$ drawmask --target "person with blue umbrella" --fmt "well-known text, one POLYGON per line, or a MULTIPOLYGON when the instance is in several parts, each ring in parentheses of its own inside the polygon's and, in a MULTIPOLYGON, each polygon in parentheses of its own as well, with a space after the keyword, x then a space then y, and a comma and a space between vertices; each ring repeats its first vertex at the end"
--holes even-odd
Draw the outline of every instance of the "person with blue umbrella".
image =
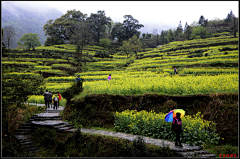
POLYGON ((181 109, 175 109, 171 111, 165 116, 165 121, 170 122, 172 122, 172 131, 176 133, 176 137, 175 146, 178 146, 183 147, 181 143, 180 136, 180 135, 183 131, 182 127, 181 116, 182 118, 185 114, 185 111, 181 109))

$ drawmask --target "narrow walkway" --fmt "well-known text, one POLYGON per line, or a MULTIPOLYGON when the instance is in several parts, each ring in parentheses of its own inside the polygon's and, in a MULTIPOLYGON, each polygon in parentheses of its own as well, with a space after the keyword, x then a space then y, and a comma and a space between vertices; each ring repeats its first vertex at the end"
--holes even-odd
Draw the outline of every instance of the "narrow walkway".
MULTIPOLYGON (((57 109, 59 110, 55 110, 52 108, 48 108, 42 113, 33 116, 33 119, 31 123, 32 129, 32 130, 36 130, 38 126, 49 126, 54 127, 57 131, 61 132, 65 131, 70 132, 74 132, 78 129, 74 128, 74 126, 69 124, 68 122, 64 122, 61 117, 60 112, 65 108, 61 106, 57 109)), ((147 143, 155 145, 162 147, 167 146, 169 146, 171 150, 175 151, 181 157, 193 156, 192 157, 196 156, 203 157, 216 157, 216 155, 212 154, 211 155, 208 151, 204 151, 202 147, 198 146, 191 146, 187 144, 182 143, 183 147, 175 146, 175 143, 167 140, 150 138, 151 137, 143 137, 143 138, 146 144, 147 143)), ((97 130, 93 129, 81 128, 81 132, 83 133, 96 134, 110 136, 130 140, 128 141, 132 141, 139 135, 135 135, 124 133, 107 131, 103 130, 97 130)), ((39 103, 39 106, 45 106, 44 104, 40 105, 39 103)))

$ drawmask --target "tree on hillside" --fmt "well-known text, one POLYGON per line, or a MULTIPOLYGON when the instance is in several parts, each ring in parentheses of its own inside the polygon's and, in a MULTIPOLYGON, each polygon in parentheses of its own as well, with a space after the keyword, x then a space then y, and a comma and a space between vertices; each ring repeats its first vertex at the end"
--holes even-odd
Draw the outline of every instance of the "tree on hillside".
POLYGON ((179 32, 180 34, 183 33, 183 28, 182 27, 181 20, 178 26, 179 32))
POLYGON ((87 21, 83 22, 79 22, 77 27, 79 28, 75 31, 75 34, 71 35, 70 42, 71 43, 77 45, 76 50, 75 56, 77 59, 78 63, 80 63, 82 55, 82 53, 84 46, 85 46, 93 41, 93 34, 90 28, 91 26, 90 22, 87 21))
POLYGON ((86 20, 87 15, 79 11, 77 11, 74 9, 75 10, 71 10, 67 11, 67 13, 54 21, 53 20, 49 20, 44 26, 43 32, 44 31, 45 31, 45 35, 47 35, 51 37, 45 42, 45 45, 50 45, 46 42, 51 42, 54 46, 54 40, 57 40, 56 43, 58 42, 69 41, 71 36, 74 35, 76 30, 79 29, 79 22, 82 22, 86 20))
POLYGON ((4 55, 6 51, 6 47, 4 41, 3 43, 4 30, 2 27, 2 42, 1 49, 2 47, 2 52, 4 55))
POLYGON ((126 35, 125 34, 125 30, 122 23, 119 22, 115 23, 115 24, 112 30, 111 35, 112 40, 115 40, 113 39, 117 38, 119 44, 121 44, 123 40, 124 40, 126 35))
POLYGON ((124 51, 126 54, 128 59, 128 56, 131 50, 132 50, 131 45, 129 41, 123 41, 123 43, 121 47, 120 46, 120 50, 124 51))
POLYGON ((106 17, 105 15, 105 11, 98 11, 97 14, 93 14, 93 13, 86 19, 88 20, 94 25, 91 25, 91 28, 94 33, 95 33, 94 35, 94 39, 96 39, 96 42, 99 43, 99 39, 102 37, 100 36, 104 34, 106 29, 106 25, 110 25, 111 23, 111 19, 110 17, 106 17))
POLYGON ((186 40, 189 40, 191 36, 192 32, 192 27, 187 24, 187 22, 186 22, 184 30, 184 35, 186 40))
POLYGON ((205 19, 203 15, 201 15, 198 23, 202 26, 206 27, 208 23, 208 19, 205 19))
POLYGON ((15 38, 16 33, 14 27, 10 26, 6 26, 5 28, 4 26, 4 35, 2 39, 3 41, 7 46, 7 48, 9 48, 13 45, 15 38))
POLYGON ((106 34, 105 38, 112 39, 111 34, 112 31, 116 23, 111 20, 109 21, 111 22, 105 25, 106 29, 106 34))
POLYGON ((167 35, 167 40, 168 42, 172 42, 174 40, 173 33, 172 29, 169 29, 167 35))
POLYGON ((128 40, 129 39, 135 35, 138 37, 140 36, 140 32, 139 34, 138 29, 142 29, 140 28, 145 26, 143 25, 138 23, 140 22, 132 17, 134 16, 129 15, 125 15, 124 17, 123 26, 125 30, 125 34, 126 36, 124 40, 128 40))
POLYGON ((135 52, 137 58, 137 52, 141 51, 142 49, 142 43, 141 43, 139 38, 135 35, 133 37, 129 39, 130 44, 132 48, 132 51, 135 52))
POLYGON ((160 44, 162 45, 167 43, 167 31, 166 30, 164 31, 162 30, 160 37, 160 44))
POLYGON ((236 18, 234 15, 233 19, 233 23, 231 25, 231 32, 233 33, 234 37, 236 37, 237 27, 237 25, 238 27, 236 18))
POLYGON ((229 14, 228 12, 228 14, 225 20, 226 24, 227 24, 233 21, 234 17, 235 17, 233 13, 232 14, 232 9, 229 14))
POLYGON ((34 33, 30 33, 23 35, 20 39, 21 42, 25 42, 23 44, 19 42, 17 43, 20 45, 25 45, 23 46, 27 47, 27 49, 33 48, 37 46, 41 46, 41 42, 39 40, 38 34, 36 33, 32 34, 34 33))
POLYGON ((135 52, 136 56, 137 59, 137 52, 141 50, 142 48, 142 42, 141 44, 139 37, 138 39, 136 35, 133 36, 133 37, 128 40, 124 41, 123 42, 122 46, 119 48, 122 50, 127 54, 127 58, 129 53, 131 52, 129 51, 135 52))
POLYGON ((199 26, 195 28, 194 28, 192 33, 192 37, 195 38, 197 37, 195 36, 199 36, 203 39, 205 39, 207 34, 206 28, 203 27, 203 26, 199 26))

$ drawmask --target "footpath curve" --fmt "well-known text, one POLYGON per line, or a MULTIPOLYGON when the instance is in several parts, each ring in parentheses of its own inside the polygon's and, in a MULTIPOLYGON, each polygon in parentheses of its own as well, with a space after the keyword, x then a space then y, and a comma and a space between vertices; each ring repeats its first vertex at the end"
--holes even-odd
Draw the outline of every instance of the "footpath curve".
MULTIPOLYGON (((71 125, 67 122, 63 121, 60 114, 61 112, 64 108, 63 106, 59 106, 58 110, 54 110, 53 108, 48 108, 42 113, 35 115, 24 124, 20 126, 19 125, 19 129, 15 131, 15 135, 22 145, 26 148, 29 153, 34 153, 39 151, 38 148, 32 147, 33 143, 31 141, 31 132, 33 132, 39 127, 51 127, 55 128, 58 132, 64 132, 62 131, 70 132, 74 133, 77 129, 72 125, 71 125)), ((161 147, 168 146, 171 150, 175 151, 178 156, 181 157, 202 157, 200 158, 216 157, 216 155, 215 154, 211 154, 207 151, 203 150, 203 148, 199 146, 191 146, 188 144, 182 143, 183 147, 175 146, 175 142, 172 142, 167 140, 150 138, 151 137, 143 137, 144 142, 150 144, 156 145, 161 147)), ((115 137, 130 140, 128 141, 133 141, 134 139, 138 137, 138 135, 134 135, 125 133, 118 132, 114 132, 103 130, 98 130, 85 128, 81 128, 81 133, 97 134, 102 135, 115 137)), ((46 106, 43 104, 38 104, 38 106, 46 106)), ((34 106, 34 103, 30 103, 28 104, 33 104, 34 106)))

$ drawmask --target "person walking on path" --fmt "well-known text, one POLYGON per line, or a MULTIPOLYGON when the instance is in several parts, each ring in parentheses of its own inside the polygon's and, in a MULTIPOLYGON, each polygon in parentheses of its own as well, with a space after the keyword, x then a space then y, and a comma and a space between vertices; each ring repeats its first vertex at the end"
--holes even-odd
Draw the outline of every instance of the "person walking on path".
POLYGON ((42 95, 44 96, 45 104, 46 108, 49 108, 50 96, 50 95, 47 89, 46 92, 42 95))
POLYGON ((174 74, 177 74, 177 68, 174 69, 174 74))
POLYGON ((77 79, 76 77, 76 81, 80 81, 81 79, 79 74, 77 79))
POLYGON ((60 101, 59 100, 62 100, 61 96, 59 92, 57 92, 59 99, 58 97, 58 108, 59 106, 60 101))
POLYGON ((176 137, 175 146, 178 146, 183 147, 180 140, 180 134, 183 130, 182 131, 182 126, 181 117, 180 119, 181 114, 180 113, 176 113, 176 117, 173 118, 172 127, 172 132, 173 130, 176 134, 176 137))
POLYGON ((52 94, 50 90, 49 93, 50 97, 49 104, 51 104, 51 109, 52 107, 52 101, 51 103, 52 99, 52 94))
POLYGON ((109 74, 108 79, 109 82, 111 79, 111 74, 109 74))
POLYGON ((58 94, 54 94, 52 100, 53 98, 54 105, 53 109, 55 110, 56 109, 57 111, 57 105, 59 98, 58 94))

